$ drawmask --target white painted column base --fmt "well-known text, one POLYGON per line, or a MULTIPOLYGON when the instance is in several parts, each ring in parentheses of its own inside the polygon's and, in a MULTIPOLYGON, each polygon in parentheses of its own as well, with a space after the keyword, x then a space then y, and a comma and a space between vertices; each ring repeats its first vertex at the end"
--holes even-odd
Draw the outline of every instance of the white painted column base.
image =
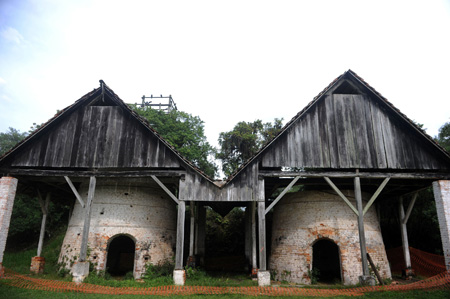
POLYGON ((270 277, 270 272, 268 271, 263 271, 259 270, 257 273, 258 282, 258 286, 270 286, 271 282, 270 277))
POLYGON ((185 285, 186 277, 186 275, 185 270, 174 270, 173 272, 173 276, 174 284, 177 285, 181 286, 185 285))
POLYGON ((376 280, 373 276, 367 275, 366 276, 362 275, 363 276, 359 276, 359 281, 362 286, 375 286, 376 284, 376 280))
POLYGON ((86 261, 87 262, 78 262, 74 263, 74 264, 71 271, 73 278, 73 282, 80 283, 82 283, 84 280, 89 274, 89 267, 90 263, 86 261))

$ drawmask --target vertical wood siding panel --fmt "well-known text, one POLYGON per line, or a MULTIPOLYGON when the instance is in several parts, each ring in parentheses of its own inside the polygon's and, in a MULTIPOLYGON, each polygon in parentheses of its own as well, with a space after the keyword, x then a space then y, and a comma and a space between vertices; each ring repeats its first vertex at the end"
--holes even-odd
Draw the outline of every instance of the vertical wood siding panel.
POLYGON ((380 110, 381 126, 382 126, 383 136, 386 151, 386 155, 388 164, 388 168, 396 169, 398 166, 397 161, 398 163, 397 153, 396 149, 394 145, 394 137, 392 133, 391 123, 390 122, 388 116, 385 111, 380 110))
POLYGON ((327 133, 329 150, 330 164, 330 168, 339 168, 339 162, 337 138, 337 130, 334 103, 333 97, 328 94, 324 100, 324 106, 326 115, 326 119, 327 133))
POLYGON ((63 157, 61 163, 63 167, 67 167, 70 165, 72 152, 75 137, 76 127, 79 113, 72 113, 69 119, 68 120, 67 129, 65 133, 67 135, 66 138, 63 157))
POLYGON ((346 136, 346 129, 345 110, 343 100, 339 95, 333 95, 334 109, 336 128, 335 132, 336 136, 338 153, 338 168, 349 168, 350 163, 349 162, 347 151, 346 136))
POLYGON ((375 142, 374 130, 369 98, 366 96, 362 96, 361 105, 362 113, 364 114, 365 130, 367 146, 368 158, 367 163, 368 167, 375 168, 375 169, 379 167, 377 150, 377 146, 375 142))
POLYGON ((317 105, 317 120, 316 125, 318 129, 319 135, 320 147, 320 151, 322 154, 322 163, 321 167, 327 168, 331 167, 330 156, 330 149, 328 133, 327 117, 325 104, 326 98, 321 103, 317 105))
POLYGON ((388 163, 383 134, 383 130, 382 125, 383 120, 381 116, 382 113, 378 104, 377 104, 372 101, 370 104, 370 108, 371 112, 374 136, 374 142, 376 153, 378 168, 383 169, 388 168, 388 163))

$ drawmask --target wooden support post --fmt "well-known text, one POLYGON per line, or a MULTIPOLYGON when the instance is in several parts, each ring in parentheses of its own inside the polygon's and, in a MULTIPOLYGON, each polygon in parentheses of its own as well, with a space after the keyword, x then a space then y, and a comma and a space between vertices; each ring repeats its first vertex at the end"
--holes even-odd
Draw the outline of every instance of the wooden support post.
POLYGON ((400 197, 399 202, 399 209, 400 223, 401 235, 403 252, 405 263, 406 269, 407 269, 411 268, 411 262, 410 255, 408 238, 407 233, 407 228, 406 223, 402 222, 405 218, 405 214, 403 206, 403 199, 404 198, 400 197))
POLYGON ((252 272, 257 270, 256 269, 258 268, 257 261, 257 247, 256 226, 256 202, 255 201, 251 202, 250 210, 251 216, 251 236, 252 256, 252 272))
POLYGON ((259 239, 259 271, 265 271, 267 270, 266 265, 266 239, 265 206, 265 202, 258 202, 258 217, 259 239))
POLYGON ((251 202, 248 202, 246 207, 245 210, 244 218, 245 218, 244 222, 245 228, 244 232, 245 236, 245 256, 247 264, 247 265, 251 265, 251 251, 252 253, 251 247, 252 249, 251 242, 252 231, 251 228, 251 217, 250 208, 251 202))
POLYGON ((194 245, 195 233, 195 202, 191 200, 190 205, 190 227, 189 234, 190 232, 189 247, 189 255, 187 263, 187 265, 191 267, 195 267, 194 245))
POLYGON ((177 232, 176 247, 175 266, 175 270, 183 270, 183 258, 184 236, 185 214, 185 201, 179 200, 178 208, 177 221, 177 232))
POLYGON ((85 262, 87 258, 87 250, 89 233, 91 216, 91 210, 92 202, 94 197, 96 185, 96 180, 95 176, 91 176, 90 179, 87 201, 85 207, 85 214, 83 230, 82 235, 81 246, 80 251, 79 262, 85 262))
POLYGON ((362 195, 361 193, 360 178, 355 176, 354 181, 354 190, 357 207, 358 215, 358 226, 360 245, 361 257, 363 273, 363 276, 369 276, 369 271, 368 267, 367 254, 365 237, 364 226, 364 218, 362 202, 362 195))
POLYGON ((43 213, 42 219, 40 233, 37 251, 37 257, 40 257, 41 255, 43 244, 45 233, 47 214, 48 216, 48 206, 50 201, 51 195, 49 191, 46 195, 45 203, 42 198, 41 194, 38 189, 38 199, 41 207, 42 215, 43 213))
POLYGON ((277 197, 269 206, 266 210, 265 213, 266 215, 281 199, 295 184, 300 178, 300 176, 296 176, 290 183, 277 197))
POLYGON ((197 246, 196 255, 198 255, 199 259, 198 261, 197 261, 200 266, 204 266, 205 250, 206 228, 206 210, 205 206, 201 203, 198 203, 197 214, 197 235, 196 242, 197 246))

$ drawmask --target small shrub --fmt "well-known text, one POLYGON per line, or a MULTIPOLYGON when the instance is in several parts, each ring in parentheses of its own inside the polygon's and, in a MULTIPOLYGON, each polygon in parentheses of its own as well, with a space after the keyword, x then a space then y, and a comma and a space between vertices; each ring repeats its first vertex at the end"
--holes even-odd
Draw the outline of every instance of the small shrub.
POLYGON ((311 282, 311 284, 316 284, 318 280, 318 278, 320 274, 320 271, 316 268, 314 268, 311 270, 308 269, 308 277, 310 278, 311 282))
POLYGON ((146 268, 145 274, 143 276, 144 278, 153 279, 158 277, 167 276, 172 276, 174 269, 175 268, 173 263, 169 260, 165 260, 155 265, 153 264, 148 264, 146 268))

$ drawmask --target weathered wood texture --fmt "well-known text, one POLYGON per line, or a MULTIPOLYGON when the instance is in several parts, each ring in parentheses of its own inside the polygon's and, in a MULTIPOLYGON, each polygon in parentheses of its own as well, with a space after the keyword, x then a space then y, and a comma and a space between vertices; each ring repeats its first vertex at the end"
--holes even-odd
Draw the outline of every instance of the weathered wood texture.
POLYGON ((124 112, 120 106, 89 106, 80 108, 65 118, 51 129, 39 136, 20 151, 12 163, 12 167, 92 168, 101 168, 110 167, 119 168, 142 167, 169 168, 180 167, 179 158, 150 131, 146 128, 130 114, 124 112))
POLYGON ((198 201, 256 201, 257 199, 256 189, 258 178, 258 167, 257 163, 252 163, 244 169, 230 182, 222 189, 211 183, 197 173, 190 169, 188 169, 185 177, 185 190, 180 190, 181 200, 189 201, 193 200, 198 201))
POLYGON ((314 105, 302 116, 279 138, 262 154, 262 167, 275 167, 286 166, 290 167, 325 168, 337 169, 342 168, 381 169, 449 169, 448 162, 444 161, 444 157, 436 154, 429 142, 418 133, 405 121, 396 116, 379 102, 361 94, 328 94, 314 105))

